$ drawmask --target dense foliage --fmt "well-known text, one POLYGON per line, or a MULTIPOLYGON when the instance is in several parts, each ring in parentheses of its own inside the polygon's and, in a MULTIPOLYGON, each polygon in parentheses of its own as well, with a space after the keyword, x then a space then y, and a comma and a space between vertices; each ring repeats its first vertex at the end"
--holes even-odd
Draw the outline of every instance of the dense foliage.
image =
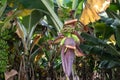
POLYGON ((102 11, 98 10, 98 11, 94 8, 94 4, 100 8, 102 7, 98 5, 106 5, 105 1, 109 1, 111 0, 100 0, 95 3, 96 0, 34 0, 1 0, 0 3, 0 79, 4 79, 8 80, 12 78, 15 80, 44 80, 48 79, 55 80, 61 79, 59 80, 120 80, 120 72, 120 33, 120 0, 112 0, 110 4, 107 3, 107 7, 102 11))

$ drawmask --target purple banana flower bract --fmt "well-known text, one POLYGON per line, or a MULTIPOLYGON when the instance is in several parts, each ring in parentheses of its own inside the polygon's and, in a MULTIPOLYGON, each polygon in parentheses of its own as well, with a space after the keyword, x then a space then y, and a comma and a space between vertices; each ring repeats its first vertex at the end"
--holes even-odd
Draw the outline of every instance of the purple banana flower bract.
POLYGON ((75 49, 65 47, 68 46, 75 47, 76 45, 75 41, 73 40, 75 39, 70 38, 66 38, 63 46, 61 52, 62 63, 63 69, 66 75, 69 76, 70 76, 70 75, 72 71, 72 67, 75 55, 74 50, 75 49))

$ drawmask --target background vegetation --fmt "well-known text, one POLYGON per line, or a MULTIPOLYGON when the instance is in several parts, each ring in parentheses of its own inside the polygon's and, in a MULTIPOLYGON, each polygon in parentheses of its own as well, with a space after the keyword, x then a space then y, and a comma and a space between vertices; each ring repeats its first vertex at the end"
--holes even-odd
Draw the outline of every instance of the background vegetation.
MULTIPOLYGON (((50 80, 48 79, 55 80, 120 80, 120 0, 111 0, 110 5, 106 11, 108 17, 102 16, 100 20, 95 21, 85 25, 79 21, 83 10, 84 10, 83 5, 87 0, 28 0, 0 0, 0 80, 39 80, 50 80)), ((84 18, 90 18, 88 16, 84 18)))

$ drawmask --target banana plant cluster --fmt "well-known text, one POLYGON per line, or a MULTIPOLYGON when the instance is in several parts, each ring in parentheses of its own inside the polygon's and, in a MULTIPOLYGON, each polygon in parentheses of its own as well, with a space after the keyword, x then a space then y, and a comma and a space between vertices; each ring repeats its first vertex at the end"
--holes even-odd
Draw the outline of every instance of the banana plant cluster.
MULTIPOLYGON (((11 66, 15 69, 15 71, 11 70, 10 72, 12 71, 16 74, 18 75, 18 80, 37 80, 39 76, 39 80, 45 80, 46 77, 50 76, 51 78, 56 80, 59 75, 61 78, 61 73, 60 69, 61 62, 59 58, 60 56, 55 53, 59 53, 59 49, 58 48, 60 44, 61 56, 63 70, 68 80, 74 72, 73 67, 75 59, 76 61, 77 70, 78 76, 84 77, 79 79, 83 80, 86 79, 86 80, 93 79, 88 77, 89 74, 92 75, 91 73, 98 72, 101 68, 106 70, 107 69, 111 69, 115 71, 119 69, 115 68, 120 66, 120 32, 120 19, 119 14, 120 16, 120 10, 119 6, 120 4, 120 0, 111 0, 118 2, 117 5, 111 2, 109 6, 110 6, 107 12, 109 17, 105 17, 100 15, 96 14, 92 14, 92 13, 86 16, 86 12, 83 13, 86 19, 87 20, 91 19, 91 22, 95 23, 89 23, 89 24, 85 26, 80 22, 76 19, 80 18, 80 14, 82 13, 83 5, 83 4, 86 0, 35 0, 36 1, 30 0, 1 0, 0 11, 0 26, 2 31, 3 31, 7 28, 15 28, 15 31, 13 33, 15 36, 12 35, 12 39, 8 40, 11 45, 9 46, 11 50, 10 49, 11 55, 7 55, 3 57, 9 56, 10 57, 11 66), (53 40, 57 35, 57 33, 59 33, 57 38, 53 41, 54 45, 59 43, 59 45, 55 46, 50 43, 50 45, 48 44, 51 39, 53 40), (100 16, 97 18, 102 18, 98 21, 94 20, 92 21, 91 15, 95 18, 95 15, 100 16), (73 19, 68 21, 66 21, 63 26, 63 22, 69 19, 73 19), (58 74, 58 76, 54 77, 54 74, 58 74), (89 68, 91 72, 87 73, 89 68), (81 58, 76 58, 78 57, 83 57, 81 58), (83 66, 78 66, 80 64, 83 66), (90 65, 88 64, 92 64, 92 66, 90 65), (7 9, 10 8, 11 10, 7 9), (91 60, 93 63, 90 62, 91 60), (95 61, 96 64, 94 64, 95 61), (111 10, 113 11, 108 11, 111 10), (114 41, 113 39, 114 36, 114 41), (83 62, 84 64, 81 63, 83 62)), ((87 0, 90 5, 87 5, 87 12, 94 12, 88 6, 91 5, 91 1, 92 3, 93 1, 96 6, 95 0, 87 0)), ((97 5, 102 5, 101 1, 111 1, 109 0, 102 0, 97 2, 97 5)), ((15 77, 14 76, 6 74, 7 78, 9 76, 15 77)), ((0 46, 3 45, 3 41, 0 41, 1 45, 0 46)), ((8 43, 4 43, 5 46, 8 43)), ((2 51, 0 50, 2 54, 3 52, 4 51, 2 51)))

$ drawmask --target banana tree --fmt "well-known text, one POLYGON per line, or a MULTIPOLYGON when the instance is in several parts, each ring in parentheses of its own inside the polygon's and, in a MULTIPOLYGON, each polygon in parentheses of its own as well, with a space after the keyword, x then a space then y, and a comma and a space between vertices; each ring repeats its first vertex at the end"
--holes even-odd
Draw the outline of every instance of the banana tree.
MULTIPOLYGON (((2 27, 2 31, 3 31, 7 28, 14 27, 16 28, 16 33, 18 36, 17 38, 19 39, 18 42, 14 42, 14 47, 16 52, 17 50, 17 54, 19 54, 20 58, 20 66, 18 72, 19 72, 18 77, 19 80, 33 80, 35 76, 34 77, 33 63, 32 59, 34 59, 36 55, 37 55, 39 50, 41 49, 39 45, 37 48, 38 49, 33 50, 36 46, 38 43, 41 37, 45 35, 44 32, 46 32, 46 30, 44 31, 40 31, 35 29, 44 29, 50 25, 54 26, 55 27, 55 31, 59 32, 63 25, 62 24, 62 23, 57 16, 51 7, 50 3, 48 1, 40 0, 42 1, 33 2, 32 0, 29 2, 27 1, 28 4, 24 4, 25 0, 17 1, 8 0, 8 2, 6 3, 5 1, 5 4, 1 10, 1 16, 5 8, 9 7, 13 9, 8 13, 6 19, 5 17, 4 23, 2 27), (13 21, 14 19, 14 23, 11 24, 10 22, 13 21), (29 73, 32 73, 30 76, 29 73), (38 5, 41 4, 41 6, 38 5), (8 5, 7 7, 6 4, 8 5), (47 21, 48 19, 48 23, 47 21), (19 4, 21 5, 18 5, 19 4), (21 7, 22 6, 24 7, 21 7), (27 74, 24 74, 25 73, 27 74)), ((57 33, 53 34, 56 35, 56 34, 57 33)))

